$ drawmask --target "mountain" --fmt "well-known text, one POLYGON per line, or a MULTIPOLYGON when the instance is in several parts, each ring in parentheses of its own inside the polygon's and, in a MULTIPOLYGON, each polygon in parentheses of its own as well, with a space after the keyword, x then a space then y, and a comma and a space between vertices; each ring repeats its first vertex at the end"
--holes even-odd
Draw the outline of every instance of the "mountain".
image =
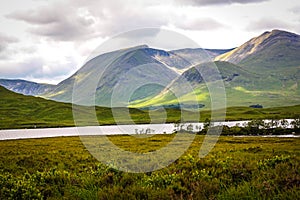
POLYGON ((120 107, 127 106, 129 101, 147 98, 157 95, 173 80, 194 64, 212 60, 215 56, 227 50, 214 50, 188 49, 172 51, 167 51, 150 48, 145 45, 110 52, 97 56, 88 62, 72 76, 58 84, 49 92, 43 94, 43 97, 58 101, 67 102, 72 102, 73 87, 74 83, 79 92, 78 98, 73 98, 78 104, 91 105, 95 103, 100 106, 115 107, 120 107), (118 96, 111 102, 113 93, 118 96), (92 89, 86 89, 92 87, 92 89))
MULTIPOLYGON (((118 106, 126 106, 128 101, 127 96, 129 86, 133 89, 137 89, 130 97, 129 101, 155 96, 167 85, 186 70, 193 65, 213 60, 215 56, 230 50, 190 49, 182 49, 171 51, 167 51, 150 48, 145 45, 109 52, 98 56, 94 58, 87 63, 73 75, 57 85, 40 84, 32 82, 20 80, 0 80, 0 84, 13 91, 26 95, 41 96, 45 98, 63 102, 72 102, 73 86, 76 82, 77 87, 86 88, 82 90, 84 96, 92 100, 93 92, 87 94, 87 85, 94 84, 87 80, 93 80, 99 82, 94 90, 96 91, 95 101, 97 105, 106 106, 111 106, 110 100, 114 88, 119 85, 126 85, 126 88, 118 92, 118 106), (137 86, 137 83, 145 83, 145 81, 151 83, 139 88, 133 88, 137 86), (127 76, 125 79, 121 76, 127 76), (102 76, 100 81, 100 76, 102 76)), ((77 102, 84 104, 94 104, 94 102, 77 102)), ((82 99, 78 101, 84 101, 82 99)))
POLYGON ((252 104, 262 104, 266 107, 295 105, 299 103, 300 91, 299 85, 300 75, 300 35, 280 30, 273 30, 254 38, 237 48, 220 50, 208 49, 182 49, 169 51, 151 48, 145 45, 128 48, 105 53, 94 58, 89 61, 73 75, 55 86, 43 85, 17 81, 11 83, 9 88, 24 94, 39 95, 45 98, 63 102, 73 102, 82 105, 96 105, 108 107, 123 107, 127 106, 140 107, 155 105, 169 105, 178 103, 178 99, 187 104, 194 104, 199 102, 207 107, 210 103, 209 93, 205 84, 214 84, 218 74, 211 66, 215 65, 218 67, 225 86, 229 106, 248 106, 252 104), (200 75, 198 71, 204 72, 205 78, 200 75), (193 93, 197 94, 195 99, 193 93))
POLYGON ((128 94, 130 94, 129 98, 143 98, 156 94, 162 90, 162 86, 158 84, 166 85, 179 75, 176 72, 154 58, 155 56, 168 57, 168 53, 164 51, 151 49, 144 45, 131 48, 118 50, 100 55, 94 58, 88 62, 72 76, 58 84, 53 90, 43 96, 57 101, 72 102, 73 85, 76 84, 76 89, 79 93, 78 98, 75 98, 76 103, 86 105, 92 105, 95 103, 98 105, 111 107, 111 100, 113 92, 119 89, 119 92, 115 92, 118 96, 114 106, 126 106, 128 101, 128 94), (150 82, 143 88, 134 93, 134 90, 139 88, 138 84, 142 84, 148 82, 150 82))
POLYGON ((253 38, 239 47, 231 51, 221 55, 215 58, 216 61, 225 61, 237 64, 242 67, 244 67, 257 73, 264 73, 273 70, 281 69, 289 67, 300 67, 300 35, 284 31, 278 30, 274 30, 270 32, 266 32, 261 35, 257 37, 253 38))
POLYGON ((214 61, 216 62, 203 63, 189 69, 176 79, 158 95, 149 99, 131 102, 131 107, 138 107, 140 108, 152 106, 169 105, 175 105, 179 103, 193 105, 197 104, 202 105, 209 109, 211 104, 211 98, 207 87, 207 83, 213 85, 218 79, 218 73, 213 66, 217 66, 218 69, 225 87, 227 102, 227 106, 247 106, 259 104, 268 107, 295 105, 300 103, 300 90, 298 86, 299 79, 293 79, 284 81, 275 76, 263 75, 251 72, 244 68, 228 62, 220 61, 214 61), (205 77, 204 77, 200 74, 205 74, 205 77))
POLYGON ((38 96, 42 95, 44 93, 48 92, 54 88, 54 85, 46 84, 42 84, 28 81, 24 80, 18 80, 20 79, 15 80, 5 79, 0 79, 0 85, 8 89, 17 93, 20 93, 25 95, 38 96))

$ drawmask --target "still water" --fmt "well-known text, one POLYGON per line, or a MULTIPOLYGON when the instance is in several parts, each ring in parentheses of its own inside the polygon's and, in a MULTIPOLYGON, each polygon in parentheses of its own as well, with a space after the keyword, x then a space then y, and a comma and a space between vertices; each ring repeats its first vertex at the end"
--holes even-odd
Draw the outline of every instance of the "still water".
MULTIPOLYGON (((179 126, 175 124, 152 124, 130 125, 120 125, 102 126, 80 127, 54 128, 32 129, 26 129, 4 130, 0 130, 0 140, 8 140, 19 139, 36 138, 56 137, 65 136, 72 136, 95 135, 110 135, 133 134, 160 134, 164 133, 169 134, 179 129, 187 129, 187 126, 192 126, 192 131, 197 132, 203 128, 203 123, 186 123, 184 124, 180 124, 179 126)), ((214 122, 213 126, 221 125, 225 125, 231 127, 237 125, 242 127, 246 126, 249 121, 230 121, 226 122, 214 122)), ((293 120, 290 119, 286 119, 289 123, 293 120)), ((265 122, 269 122, 271 120, 265 120, 265 122)), ((285 135, 284 137, 288 137, 289 135, 285 135)), ((291 134, 290 137, 295 137, 291 134)))

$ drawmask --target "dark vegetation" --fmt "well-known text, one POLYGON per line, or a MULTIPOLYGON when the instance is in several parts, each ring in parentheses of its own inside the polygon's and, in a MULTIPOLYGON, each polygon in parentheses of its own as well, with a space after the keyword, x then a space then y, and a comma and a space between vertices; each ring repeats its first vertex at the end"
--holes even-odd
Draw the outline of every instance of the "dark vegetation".
POLYGON ((263 106, 259 104, 255 104, 257 105, 251 105, 248 107, 255 108, 263 108, 263 106))
POLYGON ((300 119, 296 119, 289 121, 285 119, 277 120, 273 119, 268 121, 258 119, 256 120, 252 120, 248 122, 244 122, 244 124, 240 124, 238 123, 234 126, 230 127, 225 125, 219 126, 215 126, 211 123, 209 119, 206 119, 204 123, 202 128, 201 125, 194 125, 190 123, 185 124, 181 123, 175 124, 174 133, 187 132, 192 134, 207 135, 208 129, 212 129, 211 135, 215 132, 216 134, 218 130, 222 130, 221 135, 228 136, 251 135, 261 136, 266 135, 281 135, 296 134, 300 133, 300 119))
POLYGON ((154 106, 144 107, 140 109, 142 110, 154 110, 162 108, 167 109, 197 109, 205 107, 205 105, 203 104, 197 104, 199 105, 191 104, 171 104, 167 105, 158 106, 154 106))
MULTIPOLYGON (((204 158, 199 158, 198 155, 204 136, 198 135, 187 152, 172 164, 166 168, 153 172, 135 174, 118 171, 111 166, 106 166, 96 161, 84 147, 78 137, 68 137, 6 141, 0 141, 0 199, 289 199, 294 200, 300 198, 300 138, 273 138, 251 137, 237 137, 221 136, 213 150, 204 158)), ((139 152, 152 151, 166 145, 174 135, 155 135, 145 143, 140 142, 141 138, 130 136, 110 136, 109 139, 115 144, 125 150, 139 152)))

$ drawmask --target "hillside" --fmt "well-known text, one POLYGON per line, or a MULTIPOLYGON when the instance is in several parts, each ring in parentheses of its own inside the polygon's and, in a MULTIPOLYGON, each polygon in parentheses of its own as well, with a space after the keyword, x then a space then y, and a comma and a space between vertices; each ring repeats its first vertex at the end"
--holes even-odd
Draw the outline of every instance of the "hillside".
POLYGON ((257 37, 253 38, 239 47, 231 51, 221 55, 214 59, 220 61, 225 61, 237 64, 250 70, 259 73, 267 73, 271 70, 276 70, 289 67, 300 67, 300 58, 299 54, 300 50, 300 36, 296 34, 284 31, 278 30, 274 30, 270 32, 266 32, 261 35, 257 37))
POLYGON ((215 56, 219 55, 230 50, 196 49, 182 49, 171 51, 167 51, 150 48, 145 45, 109 52, 98 56, 87 63, 73 75, 57 85, 52 85, 40 84, 27 81, 17 80, 1 80, 0 84, 13 91, 27 95, 39 96, 61 102, 72 102, 73 88, 75 83, 77 88, 85 88, 79 93, 93 102, 82 102, 86 100, 80 98, 75 100, 78 104, 89 105, 93 105, 95 101, 97 105, 109 107, 114 106, 127 106, 128 97, 130 101, 153 97, 159 93, 172 81, 187 69, 193 65, 213 60, 215 56), (110 101, 113 90, 119 91, 114 94, 118 94, 117 101, 113 101, 113 106, 110 101), (90 85, 94 85, 94 91, 96 91, 95 98, 93 92, 87 89, 90 85), (119 87, 126 84, 126 88, 119 87), (139 88, 139 84, 144 86, 139 88), (130 97, 127 96, 130 91, 130 97), (99 84, 94 84, 95 81, 99 84), (147 82, 150 84, 145 84, 147 82))
POLYGON ((58 103, 53 101, 47 100, 37 97, 27 96, 20 94, 15 93, 8 90, 1 86, 0 87, 0 118, 1 116, 0 124, 0 128, 24 128, 47 127, 69 126, 73 126, 74 124, 72 116, 72 104, 58 103))
POLYGON ((198 65, 186 71, 179 77, 167 88, 154 98, 131 102, 131 107, 146 107, 156 105, 167 105, 180 103, 187 104, 201 104, 205 105, 204 109, 210 109, 210 96, 204 79, 200 74, 206 74, 205 81, 209 80, 208 84, 212 84, 217 78, 218 72, 211 66, 215 64, 219 69, 225 87, 228 107, 243 106, 247 107, 251 105, 260 104, 266 107, 272 107, 296 105, 300 102, 299 88, 293 86, 298 82, 293 82, 291 81, 283 86, 281 82, 275 77, 271 77, 259 75, 246 70, 239 66, 231 63, 218 61, 213 63, 206 63, 198 65))
POLYGON ((139 46, 131 48, 115 51, 100 55, 88 62, 72 76, 58 84, 54 90, 44 95, 44 97, 58 101, 71 102, 72 100, 73 85, 76 84, 76 88, 79 93, 79 97, 75 100, 77 104, 86 105, 93 105, 96 101, 96 105, 102 106, 111 107, 111 96, 114 90, 120 91, 116 93, 118 97, 113 106, 126 106, 128 101, 127 98, 128 98, 127 94, 132 94, 131 99, 143 98, 154 95, 161 91, 161 85, 166 85, 179 75, 176 72, 160 62, 153 58, 152 54, 160 53, 162 52, 154 52, 150 49, 144 46, 139 46), (134 90, 138 89, 138 85, 146 82, 149 82, 145 89, 133 94, 134 90), (126 84, 126 88, 122 89, 126 84))
MULTIPOLYGON (((67 103, 62 103, 44 99, 37 97, 27 96, 11 92, 0 85, 0 120, 0 129, 32 128, 61 127, 74 126, 72 110, 72 105, 67 103)), ((130 108, 129 111, 131 119, 123 118, 115 118, 110 108, 97 107, 95 108, 98 121, 100 125, 115 124, 117 119, 119 124, 128 124, 133 122, 129 121, 132 119, 135 123, 140 123, 144 124, 150 122, 150 115, 151 117, 151 123, 165 123, 165 119, 168 123, 175 122, 179 122, 180 120, 189 121, 195 121, 198 114, 186 111, 182 111, 177 109, 166 109, 166 113, 162 110, 146 111, 130 108), (167 112, 167 119, 164 118, 167 112)), ((227 113, 226 120, 264 119, 265 118, 292 118, 299 117, 300 113, 300 106, 298 106, 256 109, 245 107, 235 107, 227 109, 227 113)), ((206 111, 201 111, 201 122, 208 118, 209 120, 211 112, 208 110, 206 111)), ((127 108, 119 108, 114 110, 114 114, 125 114, 128 112, 127 108)), ((78 107, 84 114, 86 107, 78 107)))
POLYGON ((150 98, 158 94, 170 83, 187 69, 196 63, 200 63, 211 60, 216 56, 229 50, 214 50, 192 49, 186 49, 166 52, 168 51, 150 48, 145 45, 139 46, 106 53, 94 58, 88 62, 72 76, 60 83, 49 92, 44 94, 43 97, 58 101, 67 102, 72 102, 73 86, 75 83, 79 98, 74 98, 75 103, 83 105, 92 105, 95 103, 100 106, 113 107, 127 106, 129 101, 137 100, 146 98, 150 98), (111 103, 112 94, 118 95, 111 103), (91 89, 86 89, 90 87, 94 87, 91 89))
MULTIPOLYGON (((37 97, 27 96, 10 91, 0 85, 0 120, 0 129, 19 128, 32 128, 55 127, 59 127, 74 126, 73 116, 72 111, 72 104, 66 103, 57 102, 37 97)), ((114 124, 115 122, 110 108, 96 107, 96 112, 99 124, 114 124)), ((148 114, 144 112, 137 109, 130 109, 130 115, 134 121, 138 123, 142 120, 143 123, 149 122, 149 118, 148 114)), ((129 123, 124 119, 120 119, 119 123, 129 123)), ((118 111, 124 112, 122 107, 118 111)), ((83 106, 82 111, 86 110, 83 106)))
MULTIPOLYGON (((227 98, 227 106, 249 106, 255 104, 260 104, 266 107, 271 107, 297 105, 300 100, 300 90, 299 86, 300 74, 300 36, 296 34, 279 30, 274 30, 270 32, 266 32, 259 36, 254 38, 237 48, 216 57, 215 62, 221 74, 225 86, 227 98)), ((167 105, 176 104, 180 101, 181 103, 205 105, 205 109, 210 106, 210 96, 203 78, 197 71, 205 70, 206 78, 206 82, 214 82, 217 72, 212 71, 208 64, 194 65, 198 69, 192 68, 187 70, 158 95, 154 98, 131 102, 131 106, 136 107, 141 107, 153 105, 167 105)), ((187 50, 182 52, 188 52, 187 50)))

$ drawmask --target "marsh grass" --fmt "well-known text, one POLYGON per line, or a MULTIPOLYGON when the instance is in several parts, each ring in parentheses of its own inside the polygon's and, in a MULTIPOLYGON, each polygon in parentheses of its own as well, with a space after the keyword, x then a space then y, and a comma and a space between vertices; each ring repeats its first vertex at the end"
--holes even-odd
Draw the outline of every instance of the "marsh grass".
MULTIPOLYGON (((212 151, 204 159, 198 157, 200 147, 205 136, 197 135, 193 143, 186 153, 173 163, 167 167, 157 171, 145 173, 128 173, 119 171, 110 166, 106 166, 98 162, 95 158, 91 156, 78 137, 67 137, 2 141, 0 143, 0 199, 300 199, 300 138, 231 137, 221 136, 212 151)), ((152 137, 142 138, 130 136, 109 136, 110 141, 126 150, 136 152, 144 152, 156 150, 167 144, 173 139, 174 135, 156 135, 152 137)))

